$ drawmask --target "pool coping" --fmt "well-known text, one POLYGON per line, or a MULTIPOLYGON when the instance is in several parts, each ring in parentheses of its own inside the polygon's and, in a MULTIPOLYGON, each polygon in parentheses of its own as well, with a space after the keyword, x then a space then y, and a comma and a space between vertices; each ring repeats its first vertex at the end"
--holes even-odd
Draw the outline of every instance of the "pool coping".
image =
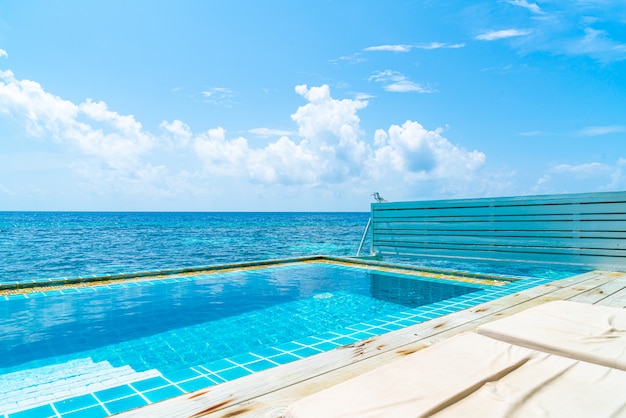
POLYGON ((74 287, 86 287, 132 281, 153 280, 169 276, 192 275, 206 274, 253 269, 296 263, 318 262, 335 263, 398 272, 402 274, 411 274, 456 280, 473 280, 489 282, 496 284, 500 282, 513 282, 521 279, 515 277, 441 269, 385 262, 363 258, 316 255, 312 256, 245 262, 183 268, 102 275, 96 275, 41 279, 0 283, 0 296, 74 287))

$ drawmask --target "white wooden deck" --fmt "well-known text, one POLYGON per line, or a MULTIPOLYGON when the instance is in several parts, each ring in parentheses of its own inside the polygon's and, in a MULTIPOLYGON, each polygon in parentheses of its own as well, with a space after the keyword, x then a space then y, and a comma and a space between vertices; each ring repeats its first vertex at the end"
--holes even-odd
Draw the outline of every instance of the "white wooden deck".
POLYGON ((119 416, 128 417, 280 417, 285 407, 296 400, 355 376, 462 332, 474 330, 480 324, 518 312, 530 307, 556 300, 568 300, 617 307, 626 308, 626 272, 594 271, 536 287, 423 323, 371 338, 367 340, 310 357, 202 390, 124 413, 119 416))

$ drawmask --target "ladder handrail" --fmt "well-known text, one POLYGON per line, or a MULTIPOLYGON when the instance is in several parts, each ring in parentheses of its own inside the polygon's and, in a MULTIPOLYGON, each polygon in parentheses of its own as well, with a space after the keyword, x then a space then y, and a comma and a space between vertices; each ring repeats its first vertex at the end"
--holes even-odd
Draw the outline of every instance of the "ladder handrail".
POLYGON ((370 217, 367 224, 360 243, 356 256, 359 257, 367 234, 369 230, 371 224, 372 218, 370 217))

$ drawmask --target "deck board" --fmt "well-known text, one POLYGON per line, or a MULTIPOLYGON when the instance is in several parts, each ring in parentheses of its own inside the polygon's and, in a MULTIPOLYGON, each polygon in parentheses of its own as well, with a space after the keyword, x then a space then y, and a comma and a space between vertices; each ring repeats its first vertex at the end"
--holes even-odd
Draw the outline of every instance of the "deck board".
POLYGON ((482 324, 553 300, 575 300, 581 302, 611 306, 626 307, 626 273, 618 272, 594 271, 536 287, 438 318, 310 357, 192 393, 124 413, 119 416, 126 417, 201 417, 279 417, 286 406, 298 399, 363 373, 465 331, 472 331, 482 324))
POLYGON ((606 306, 624 308, 626 308, 626 287, 625 287, 609 296, 601 301, 601 305, 606 306))

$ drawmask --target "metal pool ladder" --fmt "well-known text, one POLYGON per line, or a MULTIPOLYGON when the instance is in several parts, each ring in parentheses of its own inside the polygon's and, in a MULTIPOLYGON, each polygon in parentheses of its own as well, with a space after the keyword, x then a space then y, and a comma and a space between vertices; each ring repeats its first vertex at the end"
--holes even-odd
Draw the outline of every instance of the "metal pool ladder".
POLYGON ((365 240, 367 234, 370 228, 372 219, 371 216, 368 220, 367 224, 360 243, 356 256, 359 257, 365 240))

